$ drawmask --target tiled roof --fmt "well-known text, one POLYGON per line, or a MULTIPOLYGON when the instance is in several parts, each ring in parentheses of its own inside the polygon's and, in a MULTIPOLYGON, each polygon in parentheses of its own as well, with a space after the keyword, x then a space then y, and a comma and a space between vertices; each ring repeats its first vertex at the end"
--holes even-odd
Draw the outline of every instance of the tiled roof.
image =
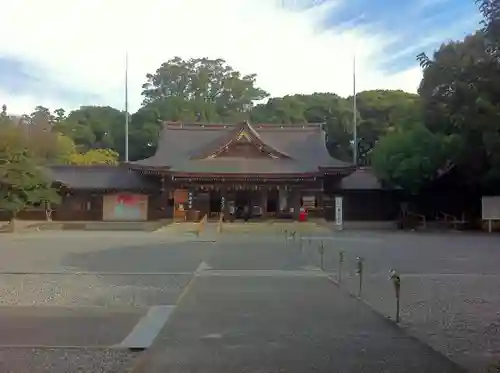
POLYGON ((340 188, 344 190, 372 190, 385 189, 381 183, 376 176, 372 168, 368 167, 361 167, 349 175, 343 178, 340 183, 340 188))
POLYGON ((79 189, 110 189, 133 190, 147 189, 153 187, 150 181, 136 171, 132 171, 128 167, 120 166, 96 165, 84 166, 63 165, 59 166, 51 166, 45 170, 52 181, 58 182, 70 188, 79 189))
POLYGON ((134 166, 168 168, 172 171, 190 173, 271 173, 286 174, 312 172, 317 172, 319 167, 332 168, 348 168, 352 165, 331 157, 326 147, 325 134, 320 124, 278 125, 252 125, 246 124, 258 137, 260 141, 278 152, 290 157, 290 159, 253 159, 235 158, 193 159, 206 152, 214 151, 223 146, 241 129, 242 124, 234 125, 194 123, 190 124, 180 123, 166 123, 160 132, 158 146, 156 154, 150 158, 130 163, 134 166))

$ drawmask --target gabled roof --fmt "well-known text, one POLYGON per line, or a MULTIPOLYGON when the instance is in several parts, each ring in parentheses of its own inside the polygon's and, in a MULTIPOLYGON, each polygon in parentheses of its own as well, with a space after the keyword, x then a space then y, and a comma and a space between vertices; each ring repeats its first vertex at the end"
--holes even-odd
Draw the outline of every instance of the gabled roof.
POLYGON ((134 168, 163 169, 178 173, 235 174, 289 174, 312 173, 318 172, 319 168, 344 169, 352 168, 351 164, 332 158, 326 147, 325 134, 320 124, 295 124, 291 125, 267 124, 251 125, 247 123, 241 124, 215 124, 166 122, 160 132, 157 151, 155 155, 149 158, 129 163, 134 168), (249 159, 232 157, 216 158, 205 158, 222 147, 226 146, 241 130, 248 130, 257 144, 282 155, 276 159, 270 158, 249 159))
POLYGON ((348 176, 344 177, 340 182, 340 188, 350 190, 376 190, 383 189, 383 186, 375 175, 372 169, 367 167, 360 167, 348 176))
POLYGON ((127 167, 122 165, 118 166, 100 165, 77 166, 73 165, 58 165, 52 166, 45 169, 48 178, 69 188, 74 189, 99 190, 139 190, 153 188, 153 184, 138 172, 131 170, 127 167))
POLYGON ((257 131, 247 122, 243 122, 243 123, 230 126, 231 130, 217 138, 212 142, 195 150, 195 152, 191 159, 203 159, 219 153, 236 141, 243 137, 249 136, 248 141, 253 143, 258 146, 271 153, 275 153, 280 158, 291 158, 288 154, 278 149, 271 144, 265 142, 257 131))
POLYGON ((382 182, 377 177, 372 167, 359 167, 349 175, 341 179, 340 184, 340 189, 347 190, 398 190, 401 188, 395 187, 391 187, 382 182))

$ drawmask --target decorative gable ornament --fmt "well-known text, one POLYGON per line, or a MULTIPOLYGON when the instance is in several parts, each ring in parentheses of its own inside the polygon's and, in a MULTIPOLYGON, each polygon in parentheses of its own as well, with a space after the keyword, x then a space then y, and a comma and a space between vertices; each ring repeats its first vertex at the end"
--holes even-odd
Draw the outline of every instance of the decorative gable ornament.
MULTIPOLYGON (((230 138, 224 145, 219 147, 208 156, 208 158, 214 159, 229 151, 232 146, 239 146, 236 144, 248 144, 255 147, 255 150, 259 152, 258 157, 266 157, 274 159, 286 158, 290 158, 290 156, 280 151, 265 143, 261 138, 259 134, 248 122, 243 122, 240 126, 237 133, 230 138)), ((240 155, 243 157, 248 158, 248 155, 240 155)))
POLYGON ((250 142, 252 141, 250 135, 245 131, 243 130, 237 135, 236 140, 238 141, 247 140, 245 141, 250 142))

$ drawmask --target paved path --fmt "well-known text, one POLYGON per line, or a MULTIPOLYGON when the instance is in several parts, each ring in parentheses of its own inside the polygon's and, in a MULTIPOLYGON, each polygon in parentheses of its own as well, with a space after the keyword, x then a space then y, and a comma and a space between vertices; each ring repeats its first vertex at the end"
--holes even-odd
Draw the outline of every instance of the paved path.
POLYGON ((135 366, 134 373, 149 373, 172 372, 181 373, 277 372, 298 373, 317 372, 452 373, 463 372, 460 368, 438 353, 404 333, 392 323, 375 313, 364 304, 340 291, 327 277, 315 271, 296 270, 301 261, 277 260, 272 248, 267 247, 272 262, 283 269, 276 271, 266 269, 269 265, 262 261, 265 252, 255 247, 253 259, 249 259, 251 251, 221 245, 209 259, 212 267, 200 271, 186 289, 178 306, 155 342, 135 366), (235 266, 233 251, 240 253, 245 260, 235 266), (250 265, 257 269, 249 270, 250 265))

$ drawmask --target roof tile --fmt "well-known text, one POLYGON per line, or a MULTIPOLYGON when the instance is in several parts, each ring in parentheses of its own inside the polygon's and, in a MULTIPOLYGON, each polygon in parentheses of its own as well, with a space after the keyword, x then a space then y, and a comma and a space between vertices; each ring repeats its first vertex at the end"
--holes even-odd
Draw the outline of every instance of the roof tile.
POLYGON ((252 128, 264 143, 282 153, 289 155, 291 159, 223 159, 219 158, 211 159, 190 159, 195 155, 213 148, 214 151, 219 147, 224 145, 241 125, 236 124, 230 125, 198 123, 175 123, 170 122, 165 124, 161 131, 157 150, 155 155, 147 159, 131 162, 131 165, 140 166, 169 168, 174 171, 191 173, 296 173, 315 172, 321 167, 345 168, 352 165, 331 157, 326 147, 325 134, 320 124, 268 125, 256 125, 252 128))
POLYGON ((58 182, 71 188, 80 189, 112 189, 133 190, 146 189, 154 186, 153 184, 139 173, 131 170, 125 166, 92 165, 86 166, 63 165, 47 167, 46 171, 51 180, 58 182))

